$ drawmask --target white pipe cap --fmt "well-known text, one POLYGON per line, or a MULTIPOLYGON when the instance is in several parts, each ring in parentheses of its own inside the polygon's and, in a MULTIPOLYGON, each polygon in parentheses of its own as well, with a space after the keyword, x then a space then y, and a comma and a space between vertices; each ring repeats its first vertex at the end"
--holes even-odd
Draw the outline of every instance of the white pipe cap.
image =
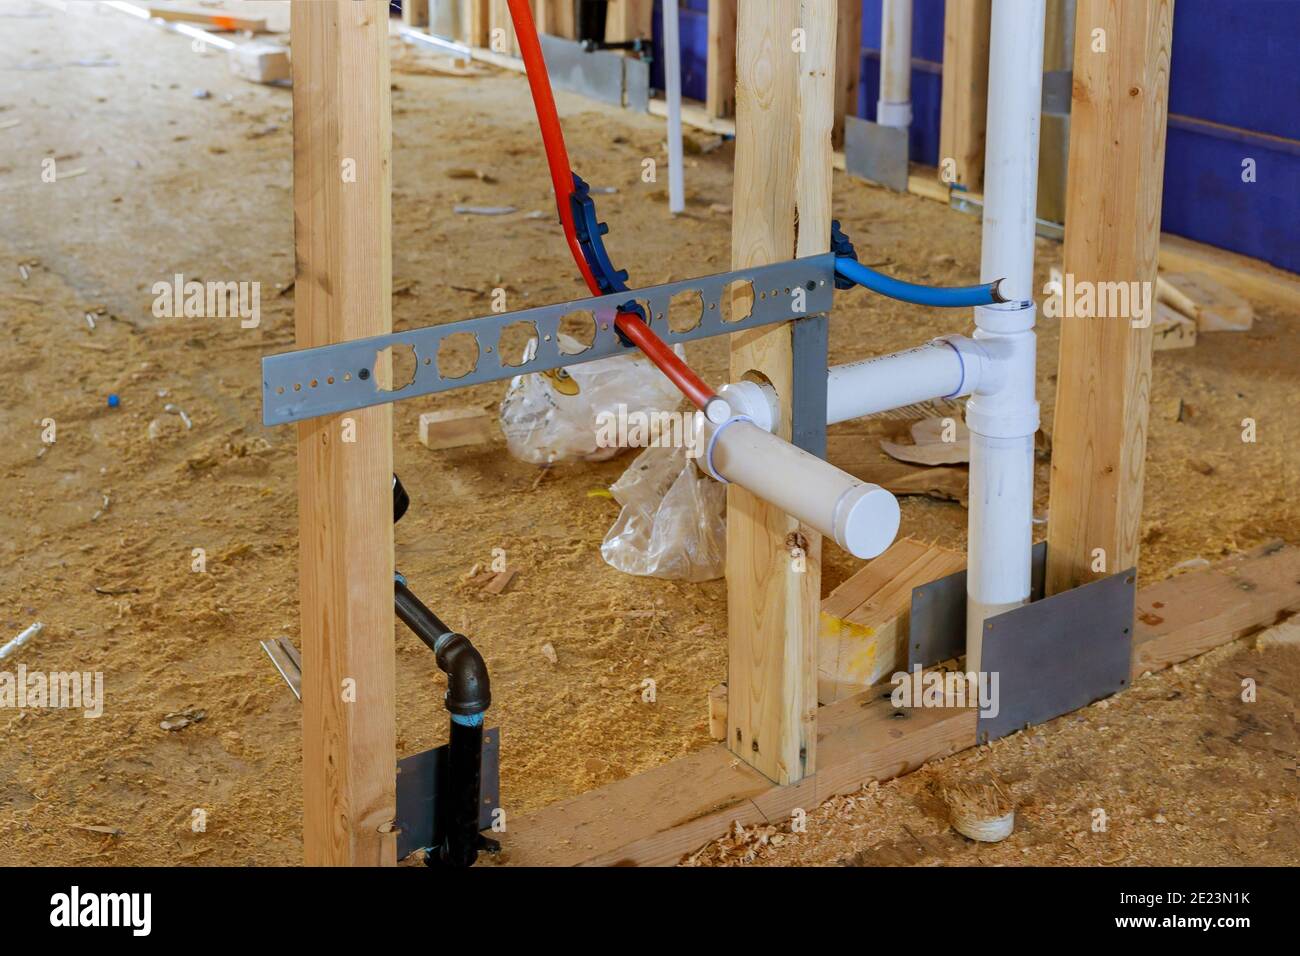
POLYGON ((866 559, 874 558, 884 552, 894 541, 899 530, 901 518, 900 507, 894 495, 877 485, 865 483, 849 488, 835 505, 834 522, 835 539, 841 547, 856 557, 866 559))

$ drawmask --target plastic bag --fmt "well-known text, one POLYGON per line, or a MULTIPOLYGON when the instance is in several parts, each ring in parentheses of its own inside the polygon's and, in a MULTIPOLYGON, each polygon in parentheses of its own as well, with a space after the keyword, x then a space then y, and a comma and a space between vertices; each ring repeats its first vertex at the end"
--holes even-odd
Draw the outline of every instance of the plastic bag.
POLYGON ((721 578, 725 572, 726 486, 702 474, 685 447, 649 447, 638 456, 610 490, 623 509, 603 541, 601 555, 610 566, 630 574, 696 582, 721 578))
MULTIPOLYGON (((667 378, 637 351, 549 371, 516 376, 511 381, 500 410, 500 421, 510 454, 534 465, 576 460, 599 461, 611 458, 622 450, 619 446, 603 447, 600 442, 602 416, 617 415, 621 407, 629 414, 655 412, 677 408, 682 396, 667 378)), ((560 347, 569 354, 581 350, 582 343, 560 333, 560 347)), ((536 339, 531 339, 523 360, 527 361, 535 354, 536 339)))

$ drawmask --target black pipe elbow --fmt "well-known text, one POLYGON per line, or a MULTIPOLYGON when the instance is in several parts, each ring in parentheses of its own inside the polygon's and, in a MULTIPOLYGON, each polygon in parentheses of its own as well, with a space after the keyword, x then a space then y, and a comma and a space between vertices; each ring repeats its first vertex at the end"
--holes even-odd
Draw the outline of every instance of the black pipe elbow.
POLYGON ((448 633, 439 638, 435 649, 437 664, 448 676, 448 686, 445 697, 445 708, 449 713, 459 716, 472 716, 484 713, 490 706, 490 684, 486 664, 482 656, 466 636, 456 633, 448 633))

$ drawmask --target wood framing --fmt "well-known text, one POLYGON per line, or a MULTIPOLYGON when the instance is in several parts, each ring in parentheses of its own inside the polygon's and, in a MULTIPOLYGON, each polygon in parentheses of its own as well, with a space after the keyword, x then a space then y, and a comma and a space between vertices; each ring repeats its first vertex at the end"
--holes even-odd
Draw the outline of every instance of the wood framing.
POLYGON ((490 41, 490 0, 461 0, 460 17, 460 25, 463 42, 474 47, 486 48, 490 41))
POLYGON ((940 139, 940 173, 950 185, 961 185, 972 191, 980 191, 983 187, 991 14, 991 0, 964 0, 946 3, 945 10, 940 139), (950 159, 953 165, 950 171, 944 168, 950 159))
POLYGON ((709 115, 718 118, 733 117, 735 110, 736 80, 736 32, 737 0, 708 0, 708 43, 706 65, 706 108, 709 115))
MULTIPOLYGON (((1078 0, 1064 266, 1076 283, 1125 283, 1137 298, 1148 289, 1153 308, 1159 246, 1173 7, 1173 0, 1116 3, 1112 0, 1078 0)), ((1061 592, 1137 563, 1149 404, 1153 315, 1140 316, 1133 302, 1123 316, 1108 318, 1062 317, 1049 510, 1047 593, 1061 592)))
MULTIPOLYGON (((739 6, 737 53, 737 127, 731 267, 738 269, 822 253, 829 249, 832 165, 830 139, 834 98, 835 0, 776 0, 739 6), (796 35, 803 38, 802 52, 794 52, 796 35)), ((820 536, 742 488, 728 486, 727 578, 728 586, 729 680, 728 746, 742 759, 779 784, 796 782, 814 769, 816 742, 816 641, 820 596, 820 536)), ((792 328, 789 323, 732 335, 730 381, 759 377, 773 384, 782 406, 776 434, 791 439, 792 328)), ((734 290, 735 315, 746 315, 754 289, 734 290)))
POLYGON ((832 140, 836 148, 843 147, 845 116, 857 116, 862 55, 862 0, 838 0, 834 121, 832 140))
MULTIPOLYGON (((304 421, 298 425, 304 813, 304 854, 307 865, 392 865, 395 861, 395 760, 392 463, 392 406, 384 405, 304 421)), ((321 0, 292 5, 293 159, 296 272, 295 321, 297 347, 306 348, 391 332, 391 125, 387 3, 321 0)), ((374 372, 382 384, 389 369, 379 366, 374 372)))
MULTIPOLYGON (((558 803, 513 822, 505 839, 510 865, 671 865, 709 841, 724 835, 734 825, 781 825, 795 808, 810 810, 833 795, 852 792, 871 780, 885 781, 976 744, 976 713, 957 709, 895 709, 880 687, 822 708, 818 728, 818 770, 794 786, 776 787, 717 744, 649 771, 558 803)), ((1265 628, 1300 610, 1300 548, 1273 542, 1204 570, 1161 581, 1138 592, 1131 672, 1134 680, 1265 628)))
POLYGON ((571 39, 576 38, 576 28, 574 0, 536 0, 537 27, 543 32, 554 36, 571 39))
POLYGON ((615 42, 640 38, 651 39, 653 29, 653 0, 609 0, 606 28, 606 41, 615 42))
MULTIPOLYGON (((1061 223, 1065 222, 1066 184, 1070 126, 1069 113, 1042 112, 1040 138, 1040 153, 1038 169, 1037 213, 1039 218, 1048 222, 1061 223)), ((1071 66, 1073 50, 1073 0, 1046 0, 1043 72, 1068 71, 1071 66)))
POLYGON ((429 26, 429 0, 402 0, 402 17, 404 25, 417 28, 429 26))

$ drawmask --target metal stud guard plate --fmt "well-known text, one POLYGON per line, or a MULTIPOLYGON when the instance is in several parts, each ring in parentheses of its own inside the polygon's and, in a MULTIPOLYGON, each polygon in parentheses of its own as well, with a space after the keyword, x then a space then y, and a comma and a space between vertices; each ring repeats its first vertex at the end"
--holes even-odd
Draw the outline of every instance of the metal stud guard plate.
POLYGON ((833 303, 834 255, 829 254, 597 297, 267 356, 262 359, 264 425, 279 425, 585 362, 626 352, 614 329, 614 315, 618 306, 635 299, 646 307, 652 329, 670 345, 829 312, 833 303), (410 346, 415 356, 415 377, 401 389, 380 390, 373 372, 377 354, 386 348, 410 346), (478 359, 472 371, 454 378, 440 374, 437 357, 442 341, 458 333, 471 333, 478 344, 478 359), (538 338, 535 356, 519 365, 505 365, 498 347, 503 330, 520 323, 532 323, 538 338), (595 318, 595 341, 583 351, 571 355, 559 351, 558 332, 562 318, 576 312, 588 312, 595 318), (699 323, 688 331, 673 332, 667 323, 670 301, 676 294, 698 292, 703 306, 699 323), (722 321, 722 296, 737 281, 753 283, 753 305, 749 316, 733 322, 722 321), (798 293, 803 296, 802 311, 795 310, 798 293))

